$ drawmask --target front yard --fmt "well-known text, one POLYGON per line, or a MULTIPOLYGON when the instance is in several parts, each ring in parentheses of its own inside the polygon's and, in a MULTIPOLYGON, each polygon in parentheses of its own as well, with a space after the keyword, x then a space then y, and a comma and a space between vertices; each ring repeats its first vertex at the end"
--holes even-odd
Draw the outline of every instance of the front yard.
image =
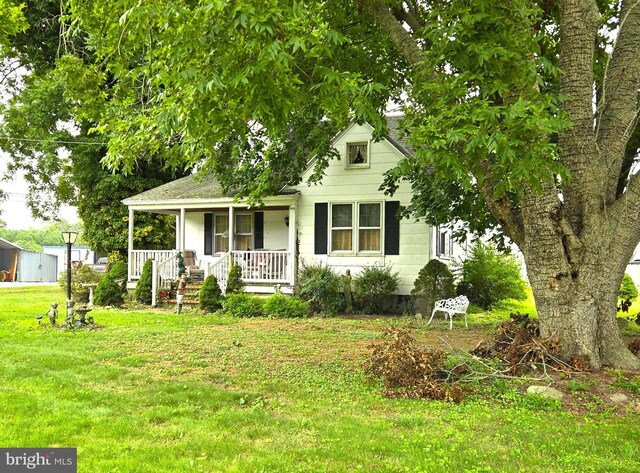
MULTIPOLYGON (((78 447, 79 472, 187 471, 311 471, 537 472, 640 471, 640 416, 636 397, 615 409, 605 406, 586 388, 565 394, 583 405, 578 415, 556 405, 527 401, 519 394, 527 385, 501 386, 494 398, 472 394, 461 404, 383 398, 378 384, 364 379, 362 364, 369 352, 368 347, 386 327, 415 325, 409 317, 274 319, 236 319, 211 315, 173 314, 168 310, 113 310, 97 308, 92 312, 101 329, 70 332, 37 325, 36 314, 44 314, 52 300, 64 301, 64 294, 57 287, 0 289, 1 349, 0 444, 5 447, 78 447)), ((418 337, 433 346, 471 348, 492 332, 497 315, 473 314, 468 331, 459 321, 451 332, 440 316, 435 327, 417 329, 418 337)))

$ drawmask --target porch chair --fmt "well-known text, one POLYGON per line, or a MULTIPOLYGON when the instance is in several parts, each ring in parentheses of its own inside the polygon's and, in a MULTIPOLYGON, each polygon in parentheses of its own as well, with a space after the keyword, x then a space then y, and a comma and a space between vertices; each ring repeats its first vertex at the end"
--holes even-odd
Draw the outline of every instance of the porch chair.
POLYGON ((191 280, 196 281, 204 281, 204 269, 200 269, 196 261, 196 252, 193 250, 184 250, 184 264, 186 269, 187 275, 191 280))
POLYGON ((455 298, 440 300, 436 301, 430 318, 426 325, 430 324, 436 312, 440 311, 445 313, 445 320, 448 318, 450 322, 450 331, 452 328, 454 314, 463 314, 465 319, 465 327, 468 327, 467 316, 467 310, 469 305, 469 301, 467 297, 462 295, 455 298))

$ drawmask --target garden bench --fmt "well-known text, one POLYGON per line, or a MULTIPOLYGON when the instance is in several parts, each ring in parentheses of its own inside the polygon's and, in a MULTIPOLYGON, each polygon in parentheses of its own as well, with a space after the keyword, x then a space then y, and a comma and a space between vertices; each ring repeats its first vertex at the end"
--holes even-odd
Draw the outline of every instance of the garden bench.
POLYGON ((469 299, 463 295, 455 298, 445 299, 436 301, 431 317, 427 323, 429 325, 437 311, 445 312, 445 317, 449 319, 450 323, 450 330, 452 329, 453 317, 454 314, 463 314, 465 319, 465 327, 468 327, 467 318, 467 311, 469 304, 469 299))

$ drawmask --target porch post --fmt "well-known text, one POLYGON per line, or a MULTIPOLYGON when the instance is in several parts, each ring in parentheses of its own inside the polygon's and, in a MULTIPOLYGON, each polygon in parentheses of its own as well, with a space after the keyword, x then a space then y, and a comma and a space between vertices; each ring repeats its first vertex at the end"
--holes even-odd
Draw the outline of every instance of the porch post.
POLYGON ((184 206, 180 210, 180 244, 179 249, 184 255, 185 245, 185 226, 186 228, 185 219, 186 214, 184 206))
POLYGON ((230 252, 234 250, 235 250, 235 237, 234 214, 234 207, 230 206, 229 207, 229 250, 230 252))
POLYGON ((180 214, 175 214, 175 249, 179 251, 180 245, 180 237, 181 219, 180 214))
POLYGON ((291 285, 295 285, 296 279, 296 273, 297 247, 296 242, 297 232, 296 209, 295 205, 290 205, 289 208, 289 244, 288 242, 289 250, 289 256, 287 264, 288 278, 291 285))
POLYGON ((129 210, 128 231, 128 276, 127 280, 130 281, 132 280, 132 275, 133 255, 133 241, 134 219, 134 210, 130 206, 129 210))
POLYGON ((235 238, 234 217, 234 209, 230 204, 228 214, 229 212, 229 226, 228 224, 229 230, 228 229, 229 236, 228 241, 229 263, 229 268, 233 267, 234 261, 233 253, 234 247, 235 238))

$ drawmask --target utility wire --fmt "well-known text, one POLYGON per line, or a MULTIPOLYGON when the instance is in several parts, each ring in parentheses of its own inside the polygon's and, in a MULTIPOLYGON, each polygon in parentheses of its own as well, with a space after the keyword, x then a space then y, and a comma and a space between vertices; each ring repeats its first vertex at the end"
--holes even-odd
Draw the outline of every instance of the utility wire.
MULTIPOLYGON (((20 138, 0 135, 0 139, 17 141, 32 142, 44 142, 49 143, 52 141, 50 140, 36 139, 20 138)), ((101 142, 79 141, 54 141, 54 143, 63 144, 77 144, 98 145, 107 145, 107 142, 101 142)))

